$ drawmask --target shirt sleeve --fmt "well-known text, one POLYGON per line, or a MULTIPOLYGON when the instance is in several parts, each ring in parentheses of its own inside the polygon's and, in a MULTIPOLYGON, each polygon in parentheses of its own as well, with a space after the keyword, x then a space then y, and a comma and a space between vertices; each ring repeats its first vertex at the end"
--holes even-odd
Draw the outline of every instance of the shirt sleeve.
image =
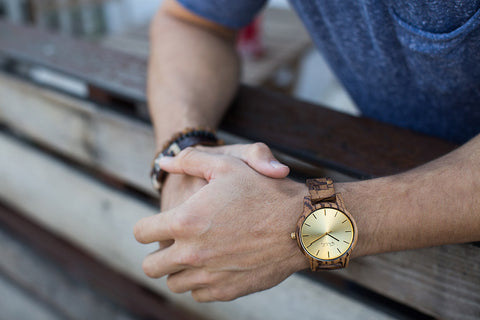
POLYGON ((267 0, 177 0, 180 4, 190 11, 211 21, 232 29, 239 29, 249 24, 253 20, 255 16, 262 8, 266 4, 267 0))

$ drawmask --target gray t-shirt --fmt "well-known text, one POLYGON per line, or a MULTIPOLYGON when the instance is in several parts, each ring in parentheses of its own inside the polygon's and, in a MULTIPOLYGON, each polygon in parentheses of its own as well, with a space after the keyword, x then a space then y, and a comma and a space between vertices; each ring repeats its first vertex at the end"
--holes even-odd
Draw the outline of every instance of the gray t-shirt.
MULTIPOLYGON (((427 0, 340 0, 290 0, 292 5, 298 13, 319 49, 365 116, 460 143, 464 142, 480 132, 480 0, 461 1, 427 0)), ((231 28, 239 28, 248 24, 264 5, 267 0, 179 0, 185 7, 201 16, 231 28)))

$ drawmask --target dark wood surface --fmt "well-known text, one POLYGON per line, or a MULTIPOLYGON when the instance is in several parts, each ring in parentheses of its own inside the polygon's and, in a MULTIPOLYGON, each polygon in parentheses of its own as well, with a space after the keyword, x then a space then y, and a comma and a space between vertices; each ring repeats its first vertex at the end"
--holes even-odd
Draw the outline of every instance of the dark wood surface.
MULTIPOLYGON (((193 315, 186 312, 173 305, 160 296, 123 275, 107 267, 88 254, 73 245, 45 230, 38 225, 23 217, 21 213, 0 203, 0 227, 19 239, 25 244, 29 251, 33 251, 39 254, 51 264, 58 266, 57 272, 61 272, 74 283, 81 283, 81 287, 91 287, 97 295, 116 305, 118 309, 130 313, 132 318, 139 319, 156 319, 160 320, 167 319, 200 319, 198 315, 193 315)), ((28 292, 57 313, 64 316, 73 314, 68 305, 60 304, 58 294, 55 289, 58 283, 50 283, 47 288, 42 288, 38 282, 11 274, 7 275, 18 283, 28 292)), ((10 261, 10 264, 25 264, 26 258, 16 261, 10 261)), ((80 312, 77 317, 91 312, 85 309, 85 313, 80 312)), ((68 297, 59 297, 65 301, 68 301, 68 297)), ((58 291, 65 293, 69 291, 64 289, 58 291)), ((4 275, 0 267, 0 276, 4 275)), ((5 256, 0 252, 0 259, 5 256)))
POLYGON ((221 127, 226 131, 255 140, 260 140, 283 152, 316 165, 333 169, 357 178, 365 178, 396 173, 421 165, 454 149, 454 145, 444 141, 362 117, 355 117, 316 105, 300 101, 284 95, 257 88, 242 87, 236 99, 225 118, 221 127))
MULTIPOLYGON (((387 175, 405 170, 422 164, 454 149, 454 144, 368 119, 349 116, 320 106, 302 102, 284 95, 242 85, 235 100, 221 125, 221 130, 257 141, 262 141, 281 151, 313 164, 328 167, 357 178, 362 178, 387 175)), ((117 110, 148 121, 148 117, 145 108, 145 89, 146 61, 126 54, 99 47, 91 43, 77 40, 32 28, 14 25, 0 21, 0 56, 5 67, 17 72, 25 65, 39 65, 82 81, 89 87, 90 98, 117 110)))

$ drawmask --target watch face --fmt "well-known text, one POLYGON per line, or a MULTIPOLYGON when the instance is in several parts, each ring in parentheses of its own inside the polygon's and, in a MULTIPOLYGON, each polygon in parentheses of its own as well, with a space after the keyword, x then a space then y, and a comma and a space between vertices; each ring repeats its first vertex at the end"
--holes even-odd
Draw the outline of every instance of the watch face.
POLYGON ((346 253, 350 248, 354 238, 354 231, 352 222, 348 216, 343 212, 333 208, 321 208, 309 214, 303 223, 300 230, 300 237, 302 246, 308 254, 317 259, 326 260, 336 259, 346 253))

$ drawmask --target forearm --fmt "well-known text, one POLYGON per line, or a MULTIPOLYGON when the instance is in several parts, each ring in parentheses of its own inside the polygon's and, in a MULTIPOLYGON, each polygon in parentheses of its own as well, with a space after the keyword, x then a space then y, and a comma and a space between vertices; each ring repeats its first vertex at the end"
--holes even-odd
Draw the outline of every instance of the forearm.
POLYGON ((357 256, 375 254, 383 252, 404 250, 453 243, 471 242, 480 240, 480 161, 480 136, 477 136, 464 146, 441 158, 415 169, 402 174, 371 180, 336 185, 337 192, 342 193, 347 207, 357 221, 359 233, 359 243, 353 255, 357 256))
POLYGON ((216 127, 221 119, 237 88, 239 75, 239 64, 234 45, 234 33, 226 31, 222 33, 207 26, 199 26, 185 20, 171 9, 180 6, 172 1, 167 1, 155 18, 151 26, 151 54, 149 63, 148 86, 149 109, 154 126, 157 145, 157 149, 175 133, 187 127, 205 126, 216 127))

